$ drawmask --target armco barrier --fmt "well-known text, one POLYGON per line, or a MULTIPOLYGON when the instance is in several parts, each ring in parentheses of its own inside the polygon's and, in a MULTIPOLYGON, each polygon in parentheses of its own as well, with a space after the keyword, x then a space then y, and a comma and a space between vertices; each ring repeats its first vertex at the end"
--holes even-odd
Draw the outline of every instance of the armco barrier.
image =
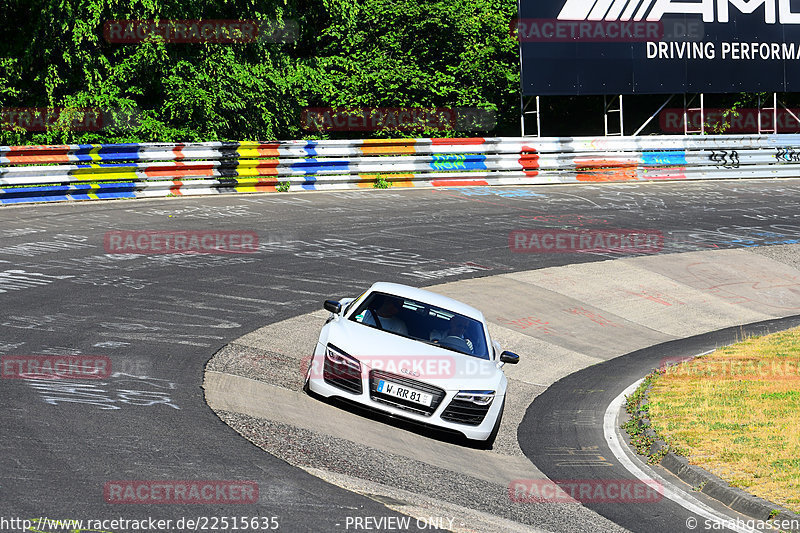
POLYGON ((288 182, 291 191, 372 187, 379 175, 397 187, 432 186, 504 185, 730 178, 775 178, 800 176, 800 134, 781 135, 542 138, 498 138, 347 140, 256 142, 218 142, 183 144, 127 144, 0 147, 0 204, 28 202, 274 191, 280 182, 288 182))

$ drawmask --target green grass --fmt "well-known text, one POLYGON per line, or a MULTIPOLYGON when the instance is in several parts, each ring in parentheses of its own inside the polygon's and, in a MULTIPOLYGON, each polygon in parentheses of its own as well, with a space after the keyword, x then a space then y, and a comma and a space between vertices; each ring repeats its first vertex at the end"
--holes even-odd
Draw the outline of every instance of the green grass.
POLYGON ((690 462, 709 470, 732 484, 768 500, 800 513, 800 328, 771 335, 750 338, 742 342, 670 368, 654 380, 648 396, 648 412, 653 428, 664 440, 680 449, 690 462))

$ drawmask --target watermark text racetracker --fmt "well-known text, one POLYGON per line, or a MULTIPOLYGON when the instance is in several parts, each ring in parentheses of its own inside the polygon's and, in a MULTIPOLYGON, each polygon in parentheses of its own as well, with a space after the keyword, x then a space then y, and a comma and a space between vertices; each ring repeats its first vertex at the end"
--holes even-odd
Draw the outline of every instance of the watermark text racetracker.
POLYGON ((301 116, 301 127, 306 131, 422 131, 426 130, 445 131, 491 131, 497 124, 496 113, 492 110, 465 107, 461 108, 443 108, 409 107, 392 108, 386 107, 376 108, 309 108, 303 109, 301 116))
POLYGON ((593 229, 563 230, 557 229, 543 229, 539 230, 515 230, 509 233, 509 248, 516 253, 570 253, 593 252, 609 252, 639 254, 652 254, 662 251, 664 243, 664 236, 659 230, 606 229, 599 230, 593 229))
MULTIPOLYGON (((485 361, 477 358, 452 355, 373 355, 345 356, 328 349, 324 355, 315 358, 308 356, 300 360, 300 372, 303 377, 307 376, 313 379, 325 379, 326 381, 349 380, 353 379, 354 373, 366 378, 373 369, 417 379, 481 379, 495 375, 491 365, 487 365, 485 361), (348 367, 350 371, 342 373, 335 370, 348 367)), ((473 342, 467 338, 463 340, 469 346, 473 342)))
POLYGON ((663 358, 659 367, 660 371, 667 374, 686 377, 695 376, 702 376, 710 378, 762 379, 767 378, 778 380, 784 378, 800 377, 800 358, 788 356, 776 360, 764 361, 766 360, 735 358, 720 358, 708 359, 701 357, 696 359, 677 357, 663 358))
POLYGON ((51 130, 82 131, 82 132, 107 130, 113 127, 118 128, 133 128, 139 125, 138 111, 134 110, 127 111, 117 108, 91 108, 85 107, 75 108, 53 107, 2 107, 0 111, 0 130, 19 130, 31 132, 41 132, 51 130))
POLYGON ((258 234, 252 231, 224 231, 205 230, 201 231, 108 231, 104 237, 104 247, 107 254, 160 254, 183 253, 216 254, 240 254, 257 253, 259 245, 258 234))
POLYGON ((46 380, 59 379, 105 379, 111 375, 111 361, 109 357, 105 356, 77 355, 2 355, 0 359, 0 375, 4 379, 42 379, 46 380))
POLYGON ((620 503, 625 504, 658 503, 663 497, 663 486, 656 480, 622 479, 560 480, 539 479, 513 480, 508 487, 509 499, 515 503, 620 503))
POLYGON ((174 481, 166 480, 118 480, 105 483, 104 488, 104 498, 106 502, 116 504, 251 504, 258 503, 259 495, 259 487, 257 483, 252 481, 187 480, 174 481))
POLYGON ((289 19, 279 20, 263 20, 245 19, 231 20, 209 19, 203 20, 169 19, 159 20, 111 20, 104 23, 103 33, 107 42, 117 44, 137 44, 153 39, 159 39, 169 43, 208 43, 223 44, 263 42, 295 42, 299 35, 299 26, 297 21, 289 19))

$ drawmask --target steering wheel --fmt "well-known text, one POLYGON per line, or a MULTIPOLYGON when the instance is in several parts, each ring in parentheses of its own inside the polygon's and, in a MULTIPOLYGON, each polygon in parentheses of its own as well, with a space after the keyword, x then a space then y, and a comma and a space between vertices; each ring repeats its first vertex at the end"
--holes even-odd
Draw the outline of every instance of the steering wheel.
POLYGON ((472 350, 464 339, 460 337, 456 336, 445 336, 440 342, 441 345, 460 351, 464 353, 472 353, 472 350))

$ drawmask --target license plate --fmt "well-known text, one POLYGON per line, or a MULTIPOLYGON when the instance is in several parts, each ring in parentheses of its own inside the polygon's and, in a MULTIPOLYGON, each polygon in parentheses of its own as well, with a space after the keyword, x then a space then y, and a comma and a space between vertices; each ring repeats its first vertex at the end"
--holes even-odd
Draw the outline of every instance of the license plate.
POLYGON ((377 392, 379 392, 396 398, 410 401, 430 407, 432 402, 432 397, 431 395, 418 390, 383 380, 379 380, 377 388, 377 392))

